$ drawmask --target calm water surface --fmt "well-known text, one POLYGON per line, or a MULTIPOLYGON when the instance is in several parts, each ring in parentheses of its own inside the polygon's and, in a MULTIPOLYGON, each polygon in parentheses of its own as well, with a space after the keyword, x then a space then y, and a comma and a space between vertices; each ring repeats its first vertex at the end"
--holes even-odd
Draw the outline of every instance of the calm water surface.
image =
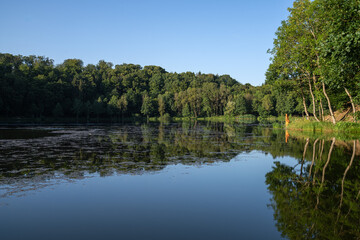
POLYGON ((306 138, 290 136, 281 130, 275 130, 259 125, 212 123, 178 123, 111 126, 0 129, 0 239, 313 239, 360 239, 360 209, 359 205, 360 185, 360 145, 357 139, 343 140, 332 138, 306 138))

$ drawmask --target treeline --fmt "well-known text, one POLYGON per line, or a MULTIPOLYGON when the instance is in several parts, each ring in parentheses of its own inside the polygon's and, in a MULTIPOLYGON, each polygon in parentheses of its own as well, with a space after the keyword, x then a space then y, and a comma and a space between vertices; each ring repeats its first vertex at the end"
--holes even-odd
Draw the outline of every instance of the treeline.
POLYGON ((290 9, 288 17, 277 30, 273 48, 269 51, 272 55, 272 61, 266 74, 266 83, 280 90, 285 98, 293 94, 301 96, 305 115, 309 118, 311 114, 316 121, 323 121, 326 115, 330 115, 332 123, 337 123, 333 111, 347 108, 352 109, 354 120, 356 120, 356 104, 359 103, 360 71, 360 0, 296 0, 290 9))
POLYGON ((171 116, 210 116, 227 114, 240 114, 235 108, 239 98, 236 93, 251 87, 241 85, 228 75, 220 76, 209 74, 196 74, 189 72, 179 74, 166 72, 163 68, 156 66, 147 66, 143 68, 139 65, 130 64, 114 65, 110 62, 100 61, 97 65, 89 64, 85 66, 80 59, 69 59, 54 67, 53 60, 38 56, 16 56, 9 54, 0 54, 0 77, 1 85, 0 112, 2 116, 19 117, 40 117, 45 116, 64 117, 125 117, 136 115, 153 116, 161 116, 167 114, 171 116))
POLYGON ((286 101, 274 96, 281 96, 269 85, 254 87, 249 84, 242 85, 228 75, 218 75, 187 72, 183 73, 170 73, 158 66, 144 66, 130 64, 114 65, 110 62, 100 61, 96 65, 90 64, 85 66, 80 59, 69 59, 58 65, 54 65, 53 60, 39 56, 25 56, 6 54, 0 54, 0 116, 7 118, 18 117, 40 118, 45 117, 64 117, 88 119, 99 119, 110 118, 116 121, 125 117, 137 116, 204 117, 219 116, 223 115, 234 116, 249 114, 264 116, 295 112, 302 114, 301 103, 296 95, 288 96, 286 101), (276 103, 283 104, 283 109, 278 109, 276 103))

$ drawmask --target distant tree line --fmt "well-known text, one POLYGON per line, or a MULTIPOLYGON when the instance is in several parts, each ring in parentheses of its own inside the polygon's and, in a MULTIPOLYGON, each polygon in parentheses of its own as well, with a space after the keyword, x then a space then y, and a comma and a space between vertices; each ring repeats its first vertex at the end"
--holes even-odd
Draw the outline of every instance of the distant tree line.
POLYGON ((254 87, 249 84, 243 85, 227 75, 218 75, 187 72, 183 73, 170 73, 158 66, 146 66, 142 68, 140 65, 128 64, 114 65, 110 62, 100 61, 96 65, 90 64, 85 66, 80 59, 67 59, 61 64, 55 66, 53 60, 40 56, 26 56, 6 54, 0 54, 0 117, 26 117, 35 118, 48 117, 93 118, 101 119, 106 118, 119 119, 136 115, 141 116, 151 116, 206 117, 226 115, 231 116, 250 114, 264 116, 281 114, 285 112, 301 114, 301 103, 296 95, 289 96, 287 101, 283 103, 277 98, 272 86, 266 85, 259 87, 254 87), (277 104, 283 104, 281 110, 277 104))
POLYGON ((266 84, 272 85, 283 97, 283 101, 277 104, 278 111, 282 111, 288 100, 293 95, 301 96, 305 115, 308 117, 312 115, 316 121, 323 121, 326 115, 330 115, 332 123, 337 123, 333 111, 343 108, 350 108, 356 120, 356 103, 359 103, 360 75, 360 0, 295 0, 288 17, 277 30, 273 48, 269 51, 272 55, 272 61, 266 74, 266 84))

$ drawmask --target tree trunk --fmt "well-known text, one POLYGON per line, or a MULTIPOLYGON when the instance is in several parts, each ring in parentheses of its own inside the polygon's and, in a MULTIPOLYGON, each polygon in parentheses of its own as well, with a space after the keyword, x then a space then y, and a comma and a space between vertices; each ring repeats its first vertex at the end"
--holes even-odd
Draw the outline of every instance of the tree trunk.
MULTIPOLYGON (((319 119, 322 121, 324 121, 323 107, 321 97, 319 100, 319 119)), ((317 80, 316 76, 314 73, 312 79, 313 77, 313 80, 314 86, 317 91, 319 91, 319 89, 316 84, 317 80)))
POLYGON ((320 98, 319 102, 320 100, 320 107, 321 113, 320 116, 322 117, 320 117, 323 122, 324 120, 324 113, 322 101, 320 98))
POLYGON ((192 104, 192 109, 194 113, 194 117, 197 118, 197 113, 195 104, 192 104))
POLYGON ((356 122, 356 110, 355 105, 353 101, 352 97, 347 89, 347 88, 344 87, 344 89, 348 96, 350 100, 352 106, 354 117, 354 122, 356 122))
POLYGON ((304 111, 306 115, 306 119, 309 120, 309 114, 307 109, 306 102, 303 92, 302 88, 301 90, 302 98, 303 101, 304 111))
POLYGON ((314 117, 316 120, 316 121, 320 122, 316 115, 316 108, 315 99, 313 94, 312 89, 310 78, 308 80, 310 93, 312 98, 313 108, 313 113, 314 117))
POLYGON ((324 82, 322 82, 323 92, 327 100, 330 113, 332 119, 332 123, 335 124, 336 124, 336 120, 333 113, 331 105, 330 100, 326 92, 325 86, 324 82))

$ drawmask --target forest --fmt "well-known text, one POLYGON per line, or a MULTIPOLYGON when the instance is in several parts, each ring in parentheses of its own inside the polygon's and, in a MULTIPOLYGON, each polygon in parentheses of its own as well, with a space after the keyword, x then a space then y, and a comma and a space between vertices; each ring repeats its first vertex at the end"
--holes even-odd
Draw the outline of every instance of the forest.
POLYGON ((169 72, 159 66, 142 66, 134 64, 115 64, 102 60, 95 64, 85 64, 79 59, 67 59, 63 63, 55 65, 53 60, 44 56, 25 56, 0 53, 0 115, 1 119, 18 118, 67 118, 92 120, 107 119, 114 121, 134 116, 145 117, 190 117, 239 116, 250 114, 264 118, 271 116, 281 116, 285 114, 301 116, 323 122, 329 115, 331 121, 335 123, 334 111, 350 109, 356 120, 356 105, 359 101, 360 75, 360 4, 358 0, 296 0, 290 9, 288 18, 282 22, 276 33, 273 48, 268 51, 271 56, 271 62, 265 76, 265 83, 261 86, 240 83, 228 75, 221 75, 187 72, 183 73, 169 72))
POLYGON ((0 112, 2 117, 28 117, 32 118, 51 117, 67 117, 88 119, 109 118, 115 120, 136 115, 141 116, 160 117, 164 116, 175 117, 188 117, 235 116, 249 114, 265 116, 279 114, 284 112, 301 114, 302 110, 296 95, 289 96, 284 108, 278 113, 276 106, 276 90, 270 85, 255 87, 248 84, 241 84, 229 76, 188 72, 184 73, 170 73, 158 66, 144 66, 129 64, 114 65, 110 62, 100 61, 96 65, 90 64, 85 66, 80 59, 67 59, 61 64, 55 66, 53 60, 40 56, 25 56, 6 54, 0 54, 0 79, 1 83, 0 112))

